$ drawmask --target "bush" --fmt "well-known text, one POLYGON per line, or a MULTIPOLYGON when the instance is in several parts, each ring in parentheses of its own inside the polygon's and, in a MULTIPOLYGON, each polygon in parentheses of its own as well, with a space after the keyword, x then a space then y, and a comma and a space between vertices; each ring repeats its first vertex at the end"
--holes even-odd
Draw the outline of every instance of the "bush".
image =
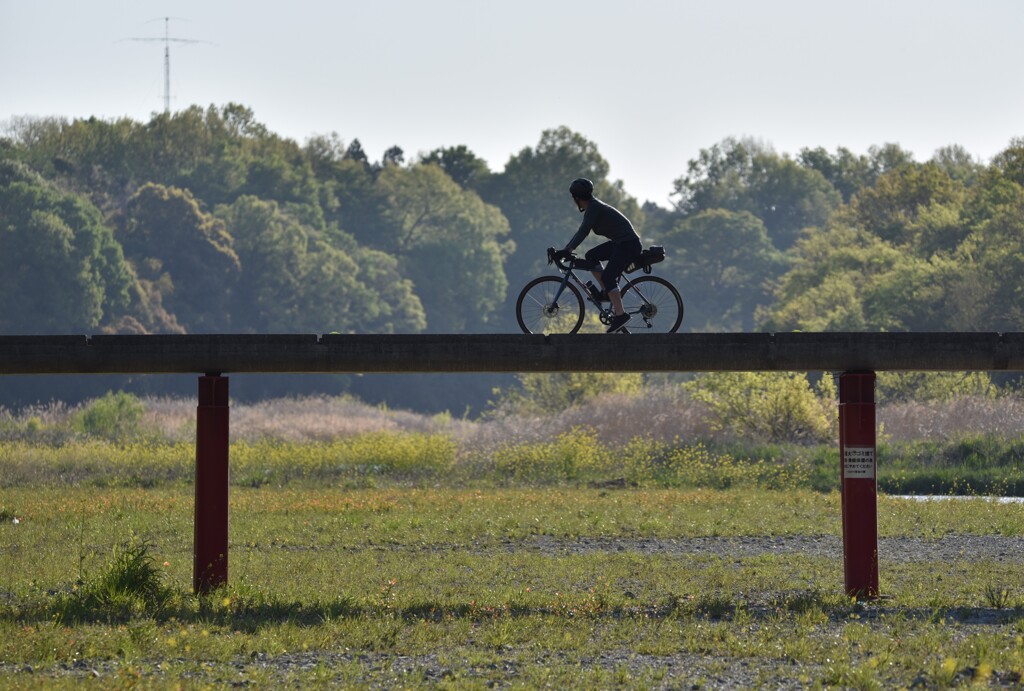
POLYGON ((612 455, 598 440, 592 430, 578 428, 558 436, 554 441, 525 444, 510 444, 497 449, 493 455, 494 466, 502 475, 531 483, 540 483, 569 480, 591 477, 609 468, 612 455))
POLYGON ((741 438, 773 442, 790 442, 807 444, 833 441, 837 434, 838 418, 835 389, 831 376, 823 376, 816 387, 812 388, 806 376, 800 373, 750 372, 705 373, 683 385, 693 398, 709 406, 712 427, 717 430, 729 431, 741 438))
POLYGON ((139 435, 139 424, 145 411, 145 406, 134 395, 123 392, 112 393, 108 391, 104 397, 93 401, 74 414, 72 424, 75 429, 86 434, 112 440, 139 435))
POLYGON ((341 438, 327 443, 296 444, 269 440, 255 442, 235 441, 230 450, 233 477, 242 484, 250 486, 287 483, 293 480, 330 480, 376 477, 407 480, 420 480, 446 476, 456 461, 457 444, 446 435, 380 431, 341 438))
POLYGON ((691 487, 721 489, 742 486, 758 486, 774 489, 788 489, 807 486, 809 472, 808 463, 799 457, 787 459, 759 452, 767 451, 781 454, 781 449, 760 449, 749 455, 742 457, 698 443, 690 445, 653 443, 638 438, 621 450, 618 461, 626 473, 626 478, 631 484, 642 485, 652 484, 661 487, 691 487))
POLYGON ((492 408, 507 413, 520 414, 556 413, 580 404, 601 394, 636 394, 643 388, 643 375, 638 373, 611 373, 565 372, 561 373, 534 373, 518 375, 519 385, 510 389, 494 391, 499 395, 498 401, 492 403, 492 408))

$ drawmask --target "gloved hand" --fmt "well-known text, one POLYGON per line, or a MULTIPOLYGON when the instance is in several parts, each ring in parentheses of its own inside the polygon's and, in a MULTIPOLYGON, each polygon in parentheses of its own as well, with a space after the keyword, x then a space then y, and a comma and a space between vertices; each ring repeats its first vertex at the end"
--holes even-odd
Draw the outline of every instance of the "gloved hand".
POLYGON ((563 261, 569 259, 572 255, 572 250, 563 249, 555 252, 552 258, 556 261, 563 261))

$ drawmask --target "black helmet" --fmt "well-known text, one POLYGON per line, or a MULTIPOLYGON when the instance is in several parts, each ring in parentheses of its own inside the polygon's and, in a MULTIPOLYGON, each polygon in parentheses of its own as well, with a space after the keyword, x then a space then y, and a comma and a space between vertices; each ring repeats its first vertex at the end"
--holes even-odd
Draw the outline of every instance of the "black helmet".
POLYGON ((576 178, 570 185, 569 190, 571 195, 576 198, 585 199, 591 199, 593 195, 594 185, 590 180, 583 178, 576 178))

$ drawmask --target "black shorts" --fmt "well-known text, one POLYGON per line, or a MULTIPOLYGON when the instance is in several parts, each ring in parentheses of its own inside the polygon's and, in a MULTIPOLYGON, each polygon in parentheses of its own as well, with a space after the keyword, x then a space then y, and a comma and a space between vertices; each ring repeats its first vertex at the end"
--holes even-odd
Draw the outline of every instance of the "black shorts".
POLYGON ((585 258, 590 261, 607 261, 601 275, 601 281, 606 291, 618 290, 618 281, 626 267, 642 253, 642 244, 638 238, 619 243, 609 241, 598 245, 586 252, 585 258))

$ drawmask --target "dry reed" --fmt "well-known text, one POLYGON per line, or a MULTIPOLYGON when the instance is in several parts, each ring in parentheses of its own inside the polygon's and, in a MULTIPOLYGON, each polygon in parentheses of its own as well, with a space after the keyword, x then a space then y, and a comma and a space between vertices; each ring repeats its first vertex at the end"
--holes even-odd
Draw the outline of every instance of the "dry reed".
POLYGON ((942 441, 967 436, 990 436, 1006 438, 1018 438, 1024 433, 1024 399, 1009 396, 996 398, 963 397, 946 402, 903 402, 878 406, 877 420, 885 436, 893 441, 929 440, 942 441))
MULTIPOLYGON (((430 415, 369 405, 350 397, 324 396, 274 399, 252 403, 231 403, 231 440, 275 439, 292 442, 325 441, 375 432, 390 431, 449 435, 467 450, 484 451, 506 444, 544 441, 581 427, 593 432, 601 443, 619 447, 638 437, 667 442, 721 439, 723 433, 711 430, 704 405, 690 400, 678 387, 668 385, 649 388, 641 395, 614 394, 597 397, 562 411, 545 415, 494 414, 474 421, 445 415, 430 415)), ((1008 396, 997 398, 965 397, 946 402, 904 402, 879 405, 877 417, 881 430, 890 441, 945 440, 982 435, 1016 439, 1024 433, 1024 398, 1008 396)), ((145 431, 171 441, 189 441, 195 435, 195 399, 152 397, 141 399, 146 409, 141 425, 145 431)), ((0 429, 30 422, 52 429, 66 426, 80 407, 53 402, 12 411, 0 408, 0 429)))

